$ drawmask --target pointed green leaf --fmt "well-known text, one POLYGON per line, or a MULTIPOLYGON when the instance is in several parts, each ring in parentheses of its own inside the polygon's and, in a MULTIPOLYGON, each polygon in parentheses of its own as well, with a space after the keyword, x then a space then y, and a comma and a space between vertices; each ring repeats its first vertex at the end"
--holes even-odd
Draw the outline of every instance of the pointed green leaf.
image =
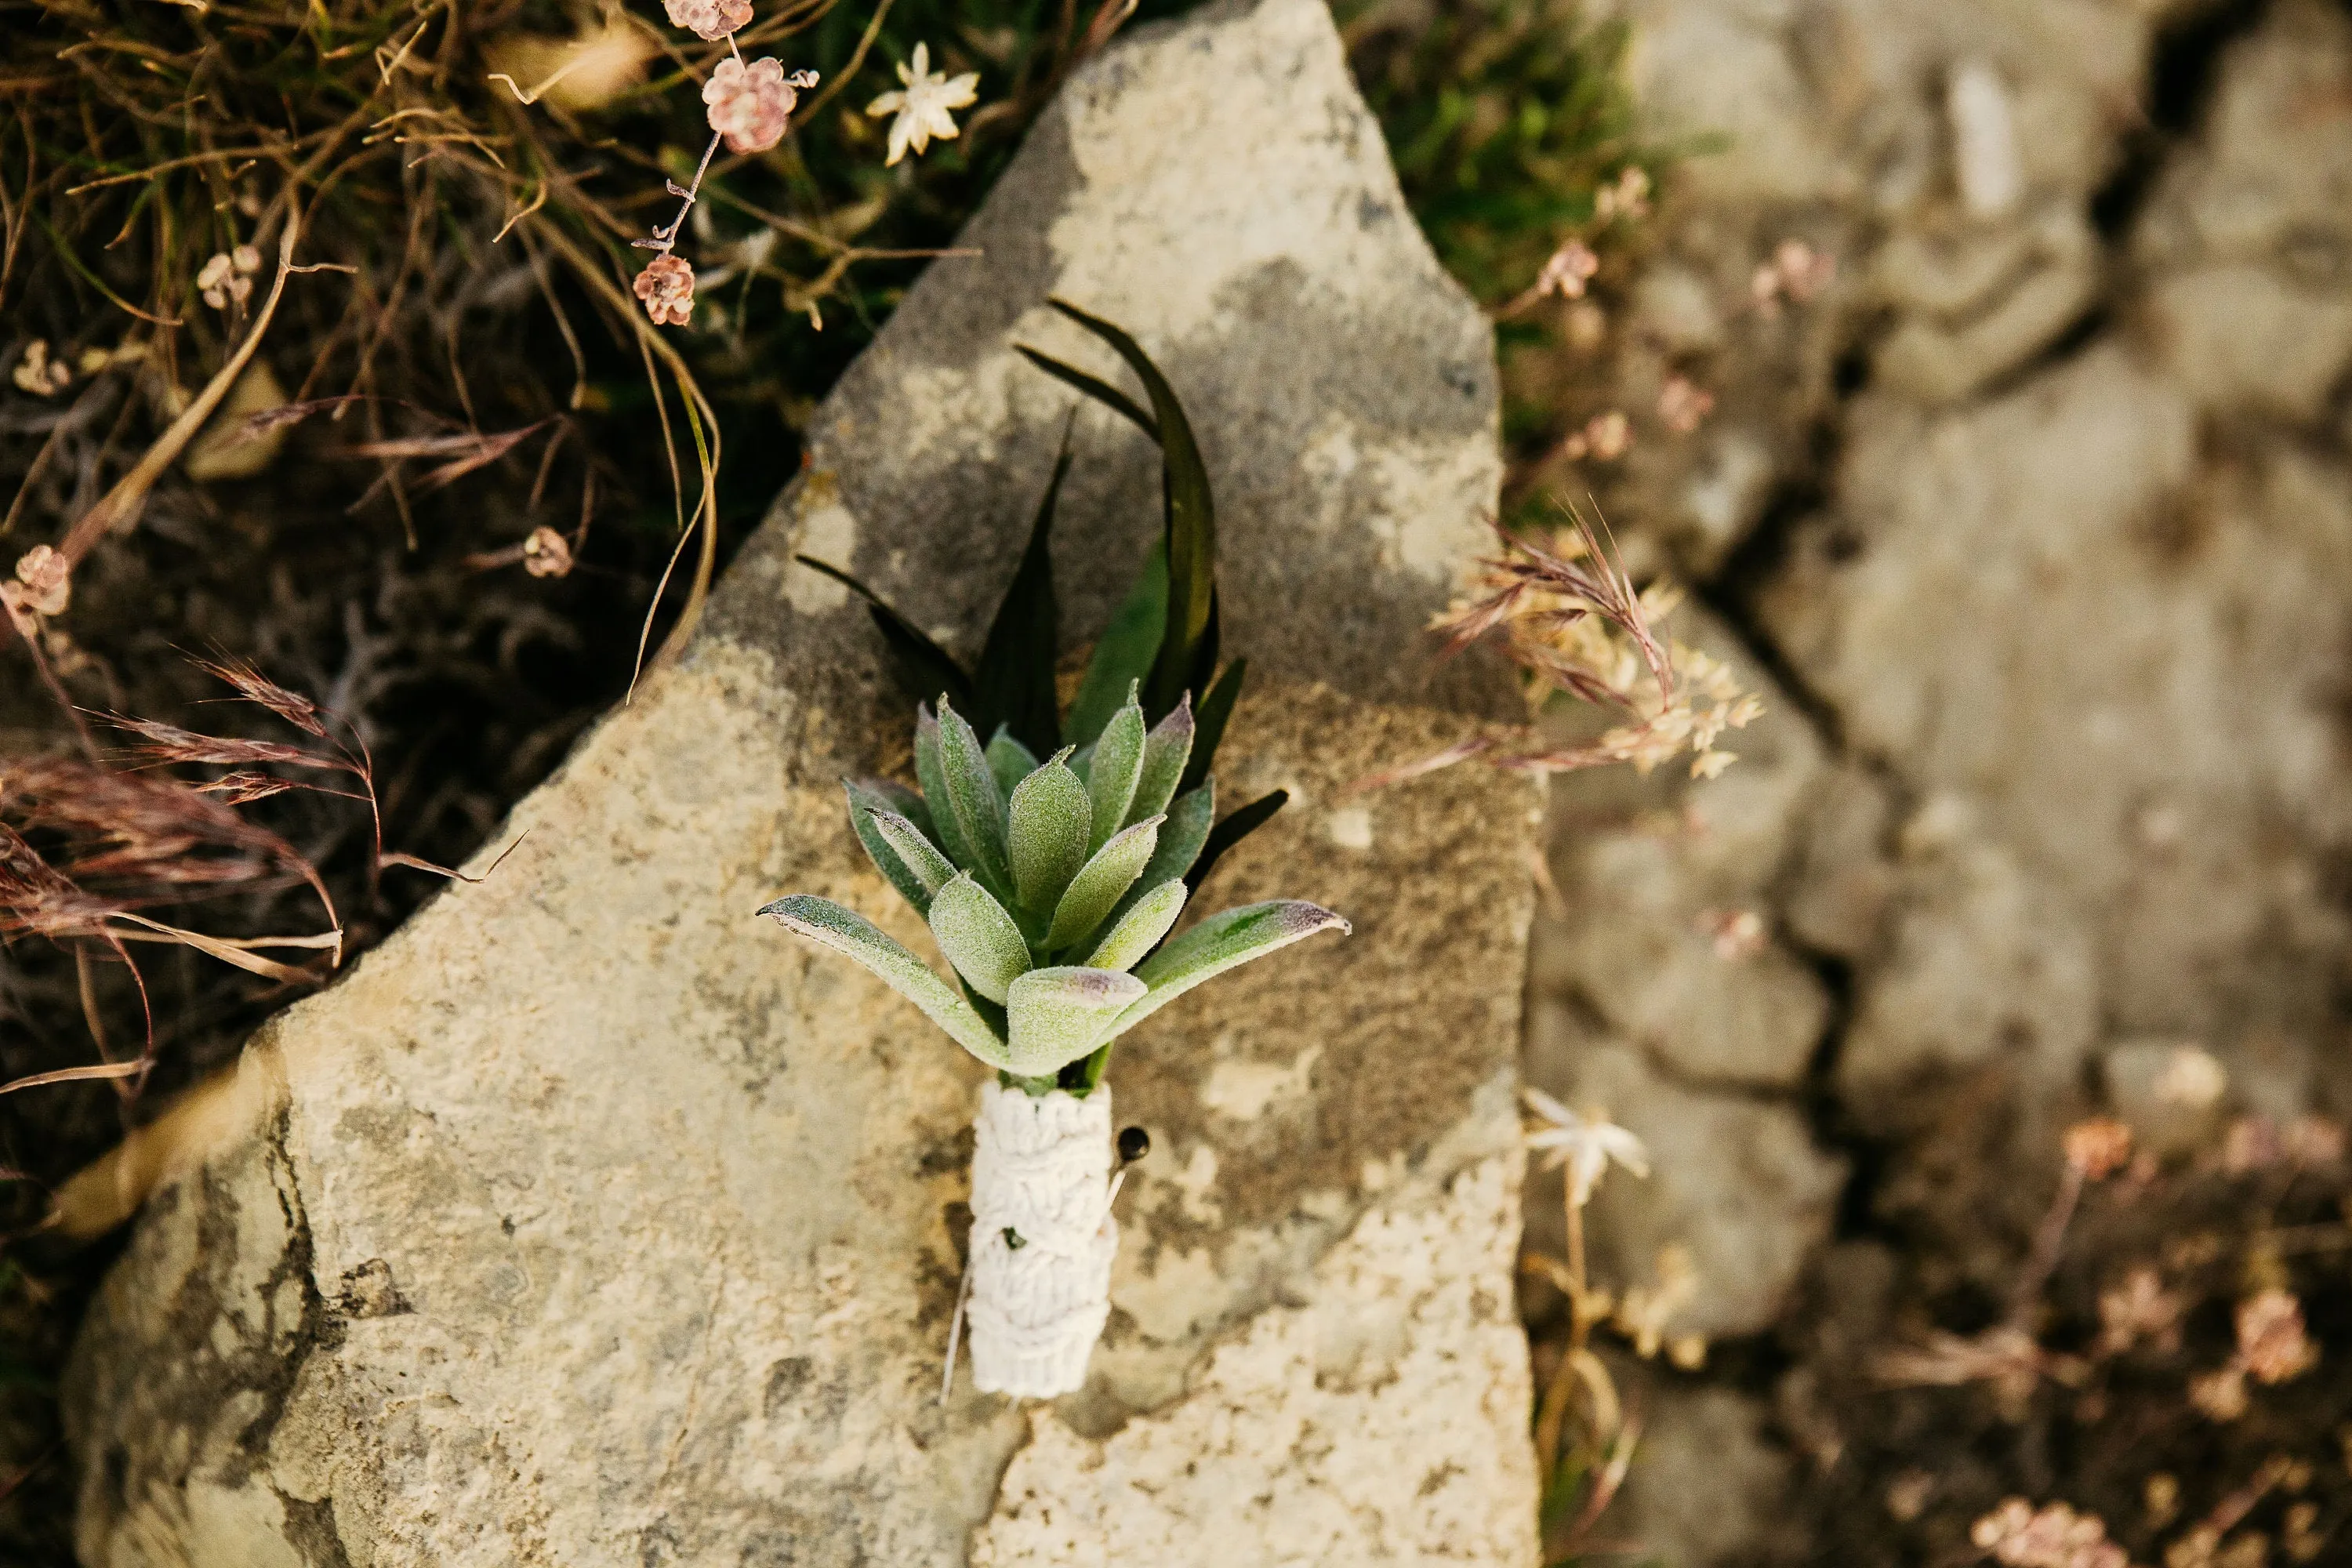
POLYGON ((1120 832, 1086 862, 1056 905, 1045 945, 1048 952, 1060 952, 1080 942, 1091 934, 1137 879, 1155 849, 1161 818, 1156 816, 1120 832))
POLYGON ((991 740, 984 752, 992 774, 1001 795, 1008 798, 1019 783, 1038 768, 1036 756, 1003 726, 1000 726, 991 740))
POLYGON ((1079 967, 1052 967, 1027 972, 1012 984, 1007 1004, 1009 1052, 1014 1072, 1030 1077, 1045 1077, 1091 1052, 1122 1015, 1148 1000, 1144 984, 1131 975, 1106 970, 1079 967))
POLYGON ((759 910, 793 931, 852 958, 901 994, 973 1056, 1000 1069, 1009 1069, 1013 1063, 1003 1040, 972 1005, 913 954, 857 914, 826 900, 796 894, 772 902, 759 910))
POLYGON ((912 834, 912 825, 889 808, 881 795, 854 781, 844 781, 853 830, 877 868, 919 912, 927 912, 931 895, 938 884, 927 880, 879 828, 874 818, 883 814, 900 823, 912 834))
POLYGON ((1133 968, 1174 927, 1189 894, 1181 878, 1171 878, 1139 894, 1124 913, 1109 925, 1107 932, 1086 960, 1088 966, 1125 972, 1133 968))
POLYGON ((871 811, 871 826, 899 861, 916 878, 925 889, 923 907, 927 914, 929 900, 959 873, 948 858, 908 819, 883 807, 871 811))
POLYGON ((805 555, 797 555, 797 562, 846 586, 866 601, 874 622, 919 693, 944 691, 967 707, 973 705, 974 689, 971 679, 945 650, 849 573, 805 555))
POLYGON ((1086 780, 1093 807, 1089 850, 1098 849, 1127 823, 1143 766, 1146 734, 1143 712, 1131 697, 1129 702, 1112 718, 1097 744, 1086 780))
POLYGON ((1064 725, 1065 741, 1089 747, 1137 685, 1149 675, 1164 631, 1168 587, 1165 538, 1155 541, 1143 570, 1095 647, 1064 725))
POLYGON ((1160 435, 1151 416, 1120 391, 1091 374, 1029 347, 1016 344, 1014 348, 1037 368, 1132 421, 1142 431, 1156 441, 1160 435))
POLYGON ((1178 706, 1147 734, 1136 792, 1127 815, 1129 822, 1166 813, 1187 765, 1196 732, 1189 692, 1180 700, 1178 706))
POLYGON ((974 853, 959 826, 954 812, 950 809, 942 759, 940 728, 929 703, 919 706, 914 745, 914 758, 918 779, 927 804, 931 807, 932 837, 955 865, 968 868, 976 864, 974 853))
POLYGON ((1003 1002, 1011 982, 1031 966, 1028 946, 1017 925, 994 898, 966 871, 947 884, 934 897, 929 915, 930 928, 944 955, 973 990, 992 1001, 1003 1002))
MULTIPOLYGON (((1167 821, 1161 826, 1154 851, 1141 874, 1107 918, 1108 923, 1118 923, 1148 891, 1171 879, 1184 879, 1213 828, 1214 794, 1213 783, 1180 796, 1171 808, 1167 821)), ((1188 894, 1194 887, 1187 880, 1188 894)))
POLYGON ((1234 659, 1212 684, 1199 704, 1193 744, 1180 788, 1188 791, 1197 786, 1209 777, 1215 754, 1241 689, 1247 668, 1246 658, 1234 659))
POLYGON ((1189 422, 1170 384, 1133 339, 1122 330, 1057 299, 1047 302, 1117 351, 1141 381, 1148 394, 1162 451, 1165 522, 1170 584, 1166 629, 1145 689, 1145 703, 1153 713, 1172 710, 1181 693, 1192 687, 1204 641, 1210 635, 1214 592, 1215 531, 1213 508, 1204 466, 1189 422))
POLYGON ((939 717, 938 755, 948 811, 973 858, 964 864, 984 881, 996 888, 1009 888, 1009 868, 1005 842, 1004 801, 979 740, 964 719, 943 701, 939 717))
POLYGON ((1185 876, 1188 886, 1197 891, 1222 856, 1274 816, 1287 801, 1287 791, 1276 790, 1234 811, 1209 833, 1200 854, 1185 876))
POLYGON ((923 797, 914 790, 894 780, 869 776, 852 781, 857 789, 877 798, 880 805, 908 819, 926 837, 933 837, 933 826, 923 797))
POLYGON ((1121 1015, 1110 1034, 1121 1034, 1192 988, 1218 974, 1325 930, 1350 931, 1347 920, 1308 901, 1286 900, 1257 904, 1221 912, 1182 934, 1140 964, 1134 976, 1150 987, 1147 995, 1121 1015))
POLYGON ((1032 528, 1024 552, 991 626, 974 676, 974 686, 992 720, 1007 725, 1015 739, 1033 751, 1050 751, 1060 736, 1055 681, 1058 612, 1049 542, 1058 495, 1070 464, 1069 427, 1066 426, 1061 450, 1032 528))
POLYGON ((1024 909, 1040 914, 1050 913, 1087 859, 1091 825, 1091 803, 1085 785, 1065 763, 1070 749, 1066 749, 1030 774, 1013 790, 1009 815, 1009 854, 1017 897, 1024 909))

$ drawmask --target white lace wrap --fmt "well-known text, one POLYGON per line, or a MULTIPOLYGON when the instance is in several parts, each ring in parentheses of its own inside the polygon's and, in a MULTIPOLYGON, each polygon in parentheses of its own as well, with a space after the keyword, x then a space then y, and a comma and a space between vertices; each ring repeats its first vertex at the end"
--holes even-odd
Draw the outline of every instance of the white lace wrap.
POLYGON ((968 1321, 974 1382, 981 1390, 1033 1397, 1052 1397, 1081 1388, 1091 1352, 1107 1321, 1118 1230, 1108 1205, 1112 1152, 1109 1090, 1099 1086, 1082 1100, 1058 1089, 1038 1097, 990 1081, 982 1089, 973 1162, 968 1321))

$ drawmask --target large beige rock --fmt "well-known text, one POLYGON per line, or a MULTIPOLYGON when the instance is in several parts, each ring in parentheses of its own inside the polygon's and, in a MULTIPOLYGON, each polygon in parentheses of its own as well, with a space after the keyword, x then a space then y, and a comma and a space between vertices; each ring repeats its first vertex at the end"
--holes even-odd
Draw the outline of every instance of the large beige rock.
MULTIPOLYGON (((1496 499, 1496 394, 1486 329, 1415 232, 1319 4, 1263 0, 1143 32, 1072 80, 966 236, 985 257, 934 268, 817 416, 811 469, 726 575, 696 645, 591 735, 499 837, 530 836, 485 883, 452 889, 328 993, 287 1012, 250 1046, 240 1071, 260 1118, 152 1202, 90 1312, 68 1383, 82 1557, 95 1568, 578 1564, 1095 1562, 1129 1544, 1167 1562, 1533 1563, 1534 1488, 1509 1263, 1517 1220, 1515 1059, 1533 799, 1522 785, 1469 768, 1343 806, 1341 784, 1459 735, 1461 705, 1509 700, 1475 663, 1437 667, 1421 628, 1454 584, 1496 499), (1086 1392, 1045 1408, 939 1388, 961 1254, 976 1067, 867 975, 751 918, 786 889, 831 895, 927 947, 851 841, 835 777, 901 763, 909 715, 860 607, 791 559, 796 548, 849 565, 967 653, 1010 570, 1073 397, 1012 353, 1016 340, 1105 363, 1042 305, 1056 292, 1131 326, 1189 400, 1222 503, 1227 646, 1253 658, 1253 686, 1220 759, 1231 799, 1282 784, 1295 804, 1213 879, 1216 904, 1294 893, 1346 911, 1356 934, 1266 963, 1193 996, 1129 1037, 1111 1070, 1119 1120, 1146 1126, 1155 1150, 1125 1190, 1112 1321, 1086 1392)), ((1060 542, 1069 633, 1092 637, 1158 515, 1155 464, 1131 430, 1085 411, 1060 542)))

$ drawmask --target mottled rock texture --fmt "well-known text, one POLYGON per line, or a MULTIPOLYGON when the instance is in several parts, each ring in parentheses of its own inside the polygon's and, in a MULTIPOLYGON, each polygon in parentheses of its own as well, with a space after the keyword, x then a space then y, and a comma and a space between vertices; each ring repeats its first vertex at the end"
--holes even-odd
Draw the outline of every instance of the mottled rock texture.
MULTIPOLYGON (((1662 1152, 1652 1183, 1611 1178, 1595 1246, 1634 1255, 1678 1232, 1699 1257, 1699 1318, 1780 1335, 1780 1352, 1806 1358, 1800 1273, 1828 1268, 1837 1218, 1865 1235, 2023 1235, 2050 1197, 2056 1128, 2097 1105, 2145 1108, 2150 1063, 2203 1052, 2228 1075, 2210 1115, 2352 1110, 2345 985, 2352 795, 2343 692, 2352 642, 2352 17, 2319 0, 2219 5, 2052 0, 1622 0, 1644 111, 1662 132, 1724 132, 1726 150, 1685 163, 1609 374, 1637 435, 1623 463, 1561 476, 1571 492, 1592 485, 1633 555, 1695 584, 1703 626, 1773 710, 1718 784, 1583 778, 1554 791, 1549 833, 1561 906, 1538 924, 1530 1068, 1549 1088, 1605 1100, 1662 1152), (1768 1162, 1856 1160, 1840 1208, 1801 1183, 1753 1224, 1788 1269, 1712 1246, 1713 1215, 1743 1212, 1768 1162), (1750 275, 1791 237, 1837 257, 1838 281, 1812 303, 1756 310, 1750 275), (1715 414, 1686 437, 1650 416, 1659 384, 1677 372, 1718 393, 1715 414), (1704 932, 1739 908, 1760 917, 1764 948, 1708 954, 1704 932), (1751 1131, 1669 1156, 1702 1100, 1751 1131), (1702 976, 1657 994, 1643 973, 1663 963, 1702 976), (1612 1038, 1608 1056, 1556 1041, 1612 1038)), ((1948 1285, 1999 1294, 2015 1252, 1999 1245, 1948 1285)), ((1766 1433, 1829 1455, 1839 1436, 1790 1415, 1766 1433)), ((1688 1566, 1759 1552, 1685 1536, 1688 1566)), ((1557 1184, 1531 1187, 1531 1220, 1549 1221, 1557 1184)), ((1801 1366, 1780 1404, 1802 1411, 1801 1366)))
MULTIPOLYGON (((936 266, 817 416, 811 468, 727 574, 696 645, 600 727, 499 837, 530 836, 485 883, 452 889, 331 990, 276 1020, 244 1058, 258 1122, 152 1201, 89 1318, 67 1392, 86 1563, 100 1565, 849 1564, 1100 1561, 1131 1544, 1161 1562, 1533 1563, 1525 1350, 1513 1321, 1516 1054, 1534 801, 1520 786, 1468 768, 1343 807, 1341 784, 1458 736, 1464 714, 1509 700, 1494 669, 1434 663, 1422 630, 1476 548, 1499 477, 1488 332, 1415 231, 1319 4, 1265 0, 1142 31, 1073 79, 965 237, 984 257, 936 266), (1111 371, 1095 346, 1043 308, 1056 293, 1132 327, 1189 402, 1222 507, 1227 648, 1252 658, 1253 686, 1220 759, 1229 800, 1285 785, 1293 806, 1217 871, 1210 907, 1288 893, 1346 911, 1356 934, 1270 961, 1188 998, 1129 1037, 1113 1066, 1120 1118, 1147 1127, 1155 1151, 1126 1189, 1112 1321, 1087 1391, 1046 1408, 938 1390, 961 1254, 976 1067, 874 980, 751 918, 785 889, 830 895, 928 948, 847 833, 836 776, 900 768, 910 709, 859 605, 791 559, 802 550, 851 568, 967 654, 1010 571, 1074 397, 1011 352, 1022 341, 1111 371)), ((1131 429, 1083 409, 1059 553, 1069 637, 1091 638, 1141 557, 1158 513, 1156 461, 1131 429)))

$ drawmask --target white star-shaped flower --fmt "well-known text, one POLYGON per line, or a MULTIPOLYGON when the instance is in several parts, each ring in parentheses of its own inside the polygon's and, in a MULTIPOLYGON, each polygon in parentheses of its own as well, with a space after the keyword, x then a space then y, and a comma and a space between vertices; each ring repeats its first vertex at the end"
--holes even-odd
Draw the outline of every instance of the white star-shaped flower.
POLYGON ((910 147, 918 156, 927 152, 931 138, 954 139, 960 134, 950 111, 969 107, 976 101, 977 73, 966 73, 951 78, 930 72, 927 43, 917 44, 910 62, 897 67, 904 89, 884 93, 866 106, 869 116, 897 115, 888 133, 887 165, 896 165, 910 147))
POLYGON ((1570 1201, 1580 1208, 1588 1202, 1611 1160, 1636 1176, 1646 1178, 1649 1169, 1646 1148, 1636 1135, 1607 1121, 1580 1117, 1552 1096, 1530 1087, 1522 1090, 1528 1107, 1545 1123, 1524 1135, 1529 1152, 1549 1151, 1546 1170, 1567 1164, 1570 1201))

